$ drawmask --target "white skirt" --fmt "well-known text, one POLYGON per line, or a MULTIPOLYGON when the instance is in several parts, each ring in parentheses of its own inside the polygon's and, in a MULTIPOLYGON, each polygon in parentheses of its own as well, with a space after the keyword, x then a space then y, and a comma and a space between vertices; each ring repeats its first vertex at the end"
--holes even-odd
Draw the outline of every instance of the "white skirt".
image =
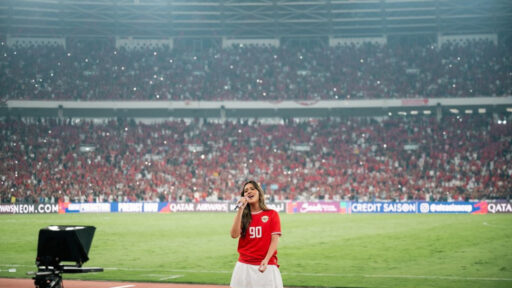
POLYGON ((282 279, 281 274, 278 267, 274 265, 268 265, 266 271, 262 274, 258 269, 260 265, 251 265, 239 262, 237 262, 234 269, 231 280, 230 285, 231 288, 283 288, 283 283, 282 279))

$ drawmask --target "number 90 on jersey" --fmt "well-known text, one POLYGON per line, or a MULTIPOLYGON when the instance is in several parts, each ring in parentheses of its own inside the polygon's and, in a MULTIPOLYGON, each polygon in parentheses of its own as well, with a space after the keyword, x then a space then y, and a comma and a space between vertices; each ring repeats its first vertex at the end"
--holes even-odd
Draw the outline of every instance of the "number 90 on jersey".
POLYGON ((251 240, 252 239, 257 238, 261 238, 262 236, 262 228, 261 226, 258 226, 254 227, 249 227, 249 232, 251 240))

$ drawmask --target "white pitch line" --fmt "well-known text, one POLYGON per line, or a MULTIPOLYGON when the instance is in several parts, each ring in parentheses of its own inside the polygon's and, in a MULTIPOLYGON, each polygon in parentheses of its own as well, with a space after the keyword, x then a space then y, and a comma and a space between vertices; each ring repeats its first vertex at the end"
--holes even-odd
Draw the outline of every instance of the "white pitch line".
POLYGON ((171 275, 167 277, 163 277, 169 275, 167 274, 146 274, 142 276, 146 276, 154 278, 159 278, 160 281, 171 279, 174 279, 179 278, 185 276, 183 275, 171 275))
POLYGON ((373 275, 359 274, 330 274, 320 273, 316 274, 308 273, 288 273, 284 272, 281 274, 294 275, 302 275, 316 277, 354 277, 377 278, 408 278, 413 279, 417 278, 424 279, 434 279, 457 280, 462 280, 471 281, 475 280, 482 281, 512 281, 512 278, 502 278, 480 277, 468 277, 446 276, 436 276, 414 275, 381 275, 377 274, 373 275))
POLYGON ((158 279, 161 281, 163 280, 174 279, 179 278, 184 276, 182 275, 171 275, 171 276, 158 279))
POLYGON ((497 228, 509 228, 508 226, 498 225, 492 224, 486 223, 488 222, 483 222, 483 225, 490 227, 497 228))
POLYGON ((445 276, 431 276, 411 275, 363 275, 364 277, 371 278, 411 278, 432 279, 457 280, 469 280, 490 281, 512 281, 512 279, 510 278, 500 278, 478 277, 467 277, 445 276))
MULTIPOLYGON (((229 274, 233 272, 231 271, 221 271, 201 270, 194 270, 174 269, 165 269, 157 272, 176 272, 197 273, 203 273, 222 274, 229 274)), ((155 269, 135 268, 121 268, 111 267, 109 268, 104 268, 104 270, 114 270, 133 271, 155 271, 155 269)))
POLYGON ((135 285, 123 285, 125 286, 121 286, 109 287, 112 288, 124 288, 135 287, 135 285))
MULTIPOLYGON (((438 276, 416 275, 375 275, 353 274, 343 274, 307 273, 294 273, 282 272, 281 274, 296 276, 300 276, 301 275, 305 276, 318 277, 354 277, 377 278, 408 278, 412 279, 416 278, 429 279, 442 279, 451 280, 474 281, 512 281, 512 278, 502 278, 480 277, 468 277, 446 276, 438 276)), ((232 271, 218 271, 196 270, 183 270, 174 269, 170 270, 165 271, 174 272, 197 273, 208 273, 225 274, 232 273, 232 271)), ((124 268, 104 268, 107 269, 119 270, 142 271, 150 270, 151 269, 124 268)))
MULTIPOLYGON (((373 275, 363 274, 345 274, 305 273, 293 273, 283 272, 280 274, 284 274, 294 276, 328 277, 354 277, 377 278, 408 278, 412 279, 416 278, 427 279, 442 279, 449 280, 472 281, 512 281, 512 278, 504 278, 482 277, 468 277, 446 276, 439 276, 417 275, 389 275, 377 274, 373 275)), ((197 270, 168 269, 167 269, 157 272, 168 272, 195 273, 202 274, 200 273, 223 274, 231 274, 233 271, 219 271, 197 270)), ((104 268, 104 270, 111 270, 134 271, 154 271, 154 269, 134 268, 119 268, 111 267, 109 268, 104 268)), ((10 265, 0 264, 0 266, 25 267, 34 267, 27 265, 10 265)))

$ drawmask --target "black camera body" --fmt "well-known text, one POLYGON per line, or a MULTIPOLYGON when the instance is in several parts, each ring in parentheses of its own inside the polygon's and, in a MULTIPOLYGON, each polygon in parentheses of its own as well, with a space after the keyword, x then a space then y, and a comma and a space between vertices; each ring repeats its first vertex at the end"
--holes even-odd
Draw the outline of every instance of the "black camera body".
POLYGON ((96 227, 90 226, 49 226, 40 230, 39 233, 36 264, 38 270, 33 278, 34 282, 36 288, 63 288, 62 274, 67 273, 78 273, 101 272, 104 269, 95 267, 85 268, 81 265, 89 260, 88 255, 96 227))

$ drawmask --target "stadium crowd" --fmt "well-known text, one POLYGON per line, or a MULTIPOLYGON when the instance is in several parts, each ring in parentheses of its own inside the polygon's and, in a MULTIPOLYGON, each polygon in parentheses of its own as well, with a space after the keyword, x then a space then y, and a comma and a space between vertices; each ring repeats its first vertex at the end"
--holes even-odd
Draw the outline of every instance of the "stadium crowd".
POLYGON ((440 122, 434 117, 345 118, 305 120, 281 120, 271 124, 268 119, 237 121, 178 120, 147 124, 123 120, 111 120, 105 122, 53 119, 28 120, 7 118, 0 121, 0 157, 0 192, 2 203, 23 203, 68 201, 79 202, 134 201, 231 201, 238 196, 241 182, 250 177, 260 182, 271 200, 345 200, 365 201, 378 200, 393 201, 418 200, 443 201, 481 199, 510 199, 512 189, 512 123, 499 121, 488 115, 446 115, 440 122))
POLYGON ((343 46, 305 49, 293 47, 280 47, 236 46, 224 49, 211 49, 199 52, 172 50, 166 48, 129 50, 104 44, 76 43, 67 47, 8 47, 3 41, 0 50, 0 100, 170 100, 193 101, 247 100, 277 101, 290 100, 384 99, 393 98, 469 97, 478 96, 503 96, 512 94, 512 54, 506 45, 495 45, 491 42, 475 41, 463 46, 445 45, 439 49, 434 45, 390 44, 383 46, 369 44, 360 46, 343 46))

